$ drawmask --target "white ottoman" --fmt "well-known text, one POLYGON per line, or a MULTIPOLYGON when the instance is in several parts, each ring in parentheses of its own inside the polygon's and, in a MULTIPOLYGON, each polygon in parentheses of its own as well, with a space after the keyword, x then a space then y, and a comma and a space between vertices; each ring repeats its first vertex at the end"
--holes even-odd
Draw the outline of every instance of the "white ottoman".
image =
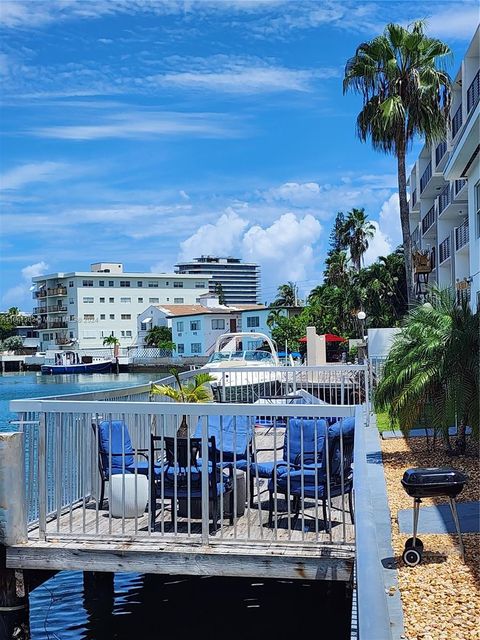
POLYGON ((148 480, 147 476, 139 474, 117 474, 110 477, 111 487, 111 503, 110 510, 112 517, 121 517, 130 518, 139 517, 144 514, 148 500, 148 480))

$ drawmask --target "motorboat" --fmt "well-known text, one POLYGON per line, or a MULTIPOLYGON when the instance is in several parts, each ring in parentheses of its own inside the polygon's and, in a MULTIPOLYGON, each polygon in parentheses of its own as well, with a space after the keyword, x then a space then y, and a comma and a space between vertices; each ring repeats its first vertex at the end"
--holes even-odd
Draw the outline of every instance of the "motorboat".
POLYGON ((88 356, 80 356, 79 352, 71 351, 46 351, 44 363, 40 366, 42 374, 57 375, 67 374, 94 373, 110 373, 114 364, 114 360, 102 357, 88 356))

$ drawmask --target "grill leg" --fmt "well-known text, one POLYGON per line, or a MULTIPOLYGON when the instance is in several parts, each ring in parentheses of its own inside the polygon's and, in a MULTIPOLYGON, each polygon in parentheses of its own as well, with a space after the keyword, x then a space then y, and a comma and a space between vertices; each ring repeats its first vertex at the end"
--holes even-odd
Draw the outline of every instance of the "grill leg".
POLYGON ((419 511, 421 500, 420 498, 415 498, 414 500, 413 523, 413 546, 414 548, 416 544, 417 532, 419 515, 419 511))
POLYGON ((462 559, 463 563, 465 560, 465 555, 463 542, 461 534, 460 525, 456 506, 456 502, 454 498, 449 498, 449 502, 456 529, 458 535, 462 559))

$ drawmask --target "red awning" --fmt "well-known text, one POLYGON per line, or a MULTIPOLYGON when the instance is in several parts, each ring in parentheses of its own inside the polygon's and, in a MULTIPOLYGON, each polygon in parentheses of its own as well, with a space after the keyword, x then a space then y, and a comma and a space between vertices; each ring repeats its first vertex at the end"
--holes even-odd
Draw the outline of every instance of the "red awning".
MULTIPOLYGON (((325 335, 325 341, 328 342, 344 342, 348 339, 332 334, 328 333, 323 335, 325 335)), ((306 336, 299 339, 299 342, 304 343, 308 342, 307 341, 307 337, 306 336)))

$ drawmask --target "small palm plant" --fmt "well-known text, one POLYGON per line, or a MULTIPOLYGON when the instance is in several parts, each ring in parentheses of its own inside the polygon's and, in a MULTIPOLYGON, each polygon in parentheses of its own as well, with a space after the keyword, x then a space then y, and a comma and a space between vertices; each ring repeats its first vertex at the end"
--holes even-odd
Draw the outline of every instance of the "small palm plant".
POLYGON ((452 291, 435 288, 430 291, 430 301, 413 308, 408 315, 402 331, 394 340, 385 365, 384 374, 375 392, 375 404, 377 409, 387 411, 394 422, 398 422, 402 431, 408 431, 420 418, 428 417, 431 426, 444 432, 449 450, 448 427, 454 415, 458 419, 458 439, 455 453, 464 453, 466 446, 465 434, 467 425, 471 426, 473 433, 478 436, 480 391, 479 380, 479 312, 473 313, 465 299, 458 304, 452 291))
POLYGON ((112 336, 108 336, 103 339, 103 346, 108 346, 112 348, 112 354, 114 353, 115 347, 117 347, 120 343, 119 339, 117 337, 110 335, 112 336))
MULTIPOLYGON (((179 371, 171 368, 170 373, 175 378, 176 386, 167 385, 163 384, 159 385, 152 383, 151 390, 151 394, 165 396, 177 402, 188 403, 203 403, 211 401, 213 398, 211 388, 207 385, 216 379, 208 373, 200 373, 194 376, 193 381, 183 383, 179 376, 179 371)), ((187 416, 183 415, 181 423, 177 432, 178 438, 187 438, 189 434, 187 416)))

